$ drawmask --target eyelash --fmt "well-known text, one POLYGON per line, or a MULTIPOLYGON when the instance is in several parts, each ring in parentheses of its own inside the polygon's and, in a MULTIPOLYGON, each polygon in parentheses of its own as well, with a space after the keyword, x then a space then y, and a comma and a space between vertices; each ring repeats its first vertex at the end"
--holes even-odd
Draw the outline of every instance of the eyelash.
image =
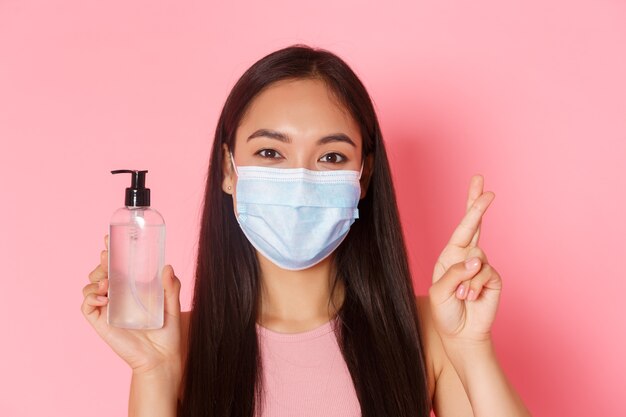
POLYGON ((330 155, 334 155, 338 156, 341 160, 334 162, 323 161, 321 162, 326 162, 334 164, 341 164, 346 162, 347 160, 347 158, 343 155, 339 153, 335 152, 330 152, 324 155, 319 159, 322 159, 330 155))
POLYGON ((273 149, 262 149, 258 151, 254 154, 260 156, 261 158, 268 159, 278 159, 280 158, 273 157, 263 156, 263 152, 269 152, 267 151, 274 152, 278 155, 280 155, 281 154, 277 151, 273 149))
MULTIPOLYGON (((320 162, 336 164, 341 164, 346 162, 347 158, 343 154, 336 152, 330 152, 324 155, 319 159, 322 159, 330 155, 337 155, 341 160, 336 162, 322 161, 320 162)), ((273 149, 265 148, 256 152, 255 155, 257 155, 264 159, 279 159, 281 158, 265 156, 262 154, 265 152, 273 152, 281 157, 279 152, 273 149)))

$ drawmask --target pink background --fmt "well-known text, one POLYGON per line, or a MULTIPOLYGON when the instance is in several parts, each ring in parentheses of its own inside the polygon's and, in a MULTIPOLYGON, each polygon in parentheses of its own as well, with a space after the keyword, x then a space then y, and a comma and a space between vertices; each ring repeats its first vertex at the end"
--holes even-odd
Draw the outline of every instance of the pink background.
POLYGON ((504 280, 504 292, 495 327, 495 342, 503 367, 535 416, 625 415, 623 403, 626 328, 624 321, 626 238, 626 4, 616 1, 410 1, 373 7, 362 1, 318 1, 299 5, 286 1, 222 5, 193 1, 56 1, 1 0, 0 7, 0 179, 2 192, 0 246, 2 277, 0 281, 0 416, 126 416, 130 371, 90 327, 80 312, 81 290, 99 258, 111 213, 122 204, 127 179, 108 173, 115 168, 147 169, 153 204, 167 222, 167 259, 183 282, 182 307, 189 310, 200 207, 214 125, 230 88, 245 69, 269 52, 297 42, 327 48, 343 57, 363 80, 375 103, 388 146, 418 293, 426 293, 434 261, 463 214, 467 186, 472 173, 483 173, 486 187, 497 195, 483 222, 481 245, 504 280))

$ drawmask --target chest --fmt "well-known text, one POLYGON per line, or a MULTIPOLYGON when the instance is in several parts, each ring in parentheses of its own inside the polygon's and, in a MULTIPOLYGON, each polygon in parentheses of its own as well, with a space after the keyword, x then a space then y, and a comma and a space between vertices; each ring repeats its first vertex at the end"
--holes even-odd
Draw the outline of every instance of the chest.
POLYGON ((351 377, 332 331, 324 332, 322 327, 321 331, 311 332, 293 337, 265 331, 259 339, 259 347, 261 351, 264 393, 263 400, 264 411, 261 417, 283 417, 290 416, 311 417, 324 415, 342 417, 356 417, 361 415, 358 401, 351 377))

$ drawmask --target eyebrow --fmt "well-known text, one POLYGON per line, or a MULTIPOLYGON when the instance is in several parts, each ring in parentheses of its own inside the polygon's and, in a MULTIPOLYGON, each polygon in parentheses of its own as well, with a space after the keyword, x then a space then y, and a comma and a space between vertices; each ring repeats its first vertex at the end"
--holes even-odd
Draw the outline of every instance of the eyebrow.
MULTIPOLYGON (((268 129, 259 129, 250 135, 247 139, 247 142, 254 138, 261 137, 265 137, 273 139, 278 140, 285 143, 292 143, 291 138, 287 134, 280 132, 268 129)), ((337 133, 328 135, 321 138, 316 142, 319 144, 324 144, 334 142, 344 142, 356 147, 355 142, 347 135, 343 133, 337 133)))

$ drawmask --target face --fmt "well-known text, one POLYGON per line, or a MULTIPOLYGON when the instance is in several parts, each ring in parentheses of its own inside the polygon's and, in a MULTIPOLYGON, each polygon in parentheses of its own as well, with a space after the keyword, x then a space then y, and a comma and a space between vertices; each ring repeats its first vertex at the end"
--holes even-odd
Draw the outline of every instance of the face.
MULTIPOLYGON (((279 81, 269 86, 252 101, 236 132, 234 159, 237 166, 245 166, 250 165, 283 168, 306 168, 310 170, 350 170, 359 171, 361 167, 362 141, 359 126, 349 113, 334 97, 323 81, 308 79, 279 81)), ((224 174, 223 191, 233 195, 236 188, 237 177, 232 167, 228 148, 224 144, 224 174)), ((371 171, 372 159, 371 155, 365 160, 361 181, 361 198, 364 197, 371 171)))

